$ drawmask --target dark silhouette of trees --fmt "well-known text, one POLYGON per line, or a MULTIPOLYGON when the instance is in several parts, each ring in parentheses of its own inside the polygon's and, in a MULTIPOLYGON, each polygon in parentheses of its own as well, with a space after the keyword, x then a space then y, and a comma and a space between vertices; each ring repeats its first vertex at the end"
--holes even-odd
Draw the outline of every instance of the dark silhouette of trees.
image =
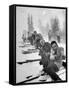
POLYGON ((31 33, 34 31, 33 20, 32 15, 30 15, 32 16, 28 15, 28 32, 31 33))
POLYGON ((49 40, 53 39, 52 38, 56 40, 60 43, 60 38, 61 40, 60 35, 60 31, 59 22, 58 18, 52 18, 51 21, 51 28, 48 33, 49 40))

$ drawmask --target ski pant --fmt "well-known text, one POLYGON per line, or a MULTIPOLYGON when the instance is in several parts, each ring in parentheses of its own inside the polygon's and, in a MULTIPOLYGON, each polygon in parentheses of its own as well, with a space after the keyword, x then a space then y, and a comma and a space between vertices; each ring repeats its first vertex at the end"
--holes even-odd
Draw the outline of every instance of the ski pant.
POLYGON ((44 73, 45 71, 48 75, 52 76, 51 77, 54 81, 61 80, 57 74, 55 73, 60 70, 57 68, 59 67, 55 66, 57 65, 52 62, 50 62, 46 68, 44 65, 44 73))

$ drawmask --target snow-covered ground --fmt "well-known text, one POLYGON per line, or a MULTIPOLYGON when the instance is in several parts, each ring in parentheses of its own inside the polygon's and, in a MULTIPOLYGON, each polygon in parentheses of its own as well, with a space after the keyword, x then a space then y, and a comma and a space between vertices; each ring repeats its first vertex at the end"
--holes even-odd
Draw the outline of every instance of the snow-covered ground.
MULTIPOLYGON (((16 50, 16 83, 22 82, 28 79, 25 77, 27 77, 32 75, 33 76, 29 78, 35 77, 38 76, 42 69, 43 68, 42 65, 39 64, 39 61, 35 62, 26 63, 22 64, 18 64, 17 62, 22 62, 28 60, 34 60, 41 59, 41 58, 38 54, 39 52, 27 54, 24 54, 21 52, 26 51, 29 49, 35 49, 34 46, 28 45, 25 47, 20 47, 24 45, 21 43, 19 43, 16 50)), ((51 81, 51 80, 50 76, 46 75, 45 76, 41 76, 33 80, 27 82, 27 83, 40 82, 42 81, 40 80, 44 80, 42 79, 47 80, 45 82, 51 81)), ((58 73, 60 77, 60 79, 61 77, 63 81, 64 79, 65 81, 66 77, 65 73, 66 75, 65 70, 65 69, 63 69, 59 72, 58 73)), ((64 46, 65 48, 65 45, 64 46)))

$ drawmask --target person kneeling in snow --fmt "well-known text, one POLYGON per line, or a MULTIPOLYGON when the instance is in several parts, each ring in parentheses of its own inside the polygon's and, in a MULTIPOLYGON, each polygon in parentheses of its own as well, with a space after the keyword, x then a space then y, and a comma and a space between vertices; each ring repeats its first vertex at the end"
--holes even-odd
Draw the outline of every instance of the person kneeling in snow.
MULTIPOLYGON (((60 70, 59 69, 58 67, 60 67, 56 64, 58 61, 61 62, 59 59, 61 55, 59 55, 57 49, 58 51, 58 47, 56 43, 54 42, 51 43, 51 44, 47 42, 43 41, 41 41, 42 48, 41 49, 39 55, 41 55, 41 59, 42 58, 40 62, 40 65, 43 65, 43 71, 49 75, 50 75, 50 76, 54 81, 61 80, 57 74, 55 73, 60 70), (54 54, 55 56, 52 61, 50 56, 51 54, 51 48, 52 48, 55 50, 54 54), (54 44, 55 44, 55 45, 54 46, 54 44), (56 54, 56 52, 57 52, 57 53, 56 54)), ((61 66, 61 63, 60 64, 61 66)))

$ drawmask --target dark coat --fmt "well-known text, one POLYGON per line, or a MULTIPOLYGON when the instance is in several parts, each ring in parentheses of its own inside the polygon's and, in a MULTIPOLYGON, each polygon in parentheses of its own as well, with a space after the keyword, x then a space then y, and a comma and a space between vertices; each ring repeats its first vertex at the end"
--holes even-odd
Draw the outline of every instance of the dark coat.
POLYGON ((42 58, 40 62, 40 65, 41 63, 44 67, 48 67, 47 66, 50 60, 50 55, 51 47, 50 43, 46 42, 42 48, 42 50, 40 50, 40 54, 42 58))

